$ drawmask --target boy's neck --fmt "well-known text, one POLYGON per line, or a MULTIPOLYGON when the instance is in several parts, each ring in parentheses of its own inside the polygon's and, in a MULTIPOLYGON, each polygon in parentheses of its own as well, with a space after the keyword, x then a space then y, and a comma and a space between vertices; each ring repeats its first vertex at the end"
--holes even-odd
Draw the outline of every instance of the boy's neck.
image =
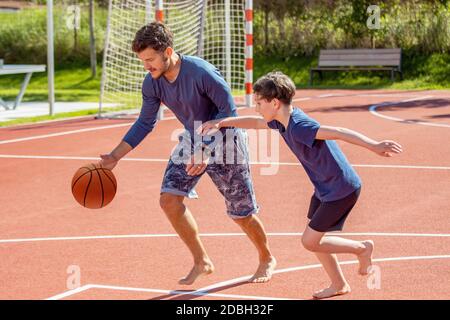
POLYGON ((291 114, 293 110, 293 106, 291 105, 287 106, 282 106, 279 110, 275 118, 278 121, 287 129, 291 115, 291 114))

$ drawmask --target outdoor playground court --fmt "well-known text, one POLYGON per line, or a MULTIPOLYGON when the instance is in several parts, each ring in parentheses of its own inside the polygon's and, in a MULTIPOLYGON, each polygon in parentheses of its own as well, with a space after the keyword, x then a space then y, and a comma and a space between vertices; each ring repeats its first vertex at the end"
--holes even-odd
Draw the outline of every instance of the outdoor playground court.
MULTIPOLYGON (((99 210, 84 209, 71 197, 70 184, 74 170, 87 163, 98 161, 99 154, 109 152, 120 141, 133 120, 96 120, 88 118, 0 129, 1 215, 0 233, 1 269, 0 299, 310 299, 313 292, 328 286, 328 279, 314 255, 303 248, 300 239, 306 223, 306 214, 313 188, 302 168, 281 139, 277 175, 263 175, 260 170, 271 166, 262 159, 253 159, 252 172, 257 199, 261 208, 260 215, 268 233, 272 250, 278 261, 276 273, 271 281, 265 284, 244 283, 255 271, 258 263, 257 254, 249 240, 226 215, 224 201, 208 177, 204 177, 197 187, 200 199, 186 201, 197 221, 205 246, 216 267, 215 274, 201 278, 192 286, 184 287, 177 284, 178 279, 187 274, 193 264, 188 250, 176 235, 159 206, 159 188, 170 152, 177 142, 170 139, 174 129, 181 127, 180 123, 168 114, 142 144, 118 165, 114 171, 118 182, 118 192, 111 205, 99 210), (73 276, 79 270, 80 287, 73 289, 73 276)), ((331 299, 450 299, 450 293, 450 116, 450 91, 398 91, 300 90, 293 102, 323 124, 346 127, 359 131, 375 139, 393 139, 403 145, 404 153, 392 158, 383 158, 356 146, 339 143, 363 181, 361 197, 348 219, 344 231, 345 235, 354 239, 373 239, 375 243, 374 262, 380 272, 375 280, 358 276, 355 256, 339 255, 346 276, 352 288, 351 294, 331 299)), ((239 109, 240 114, 255 114, 253 109, 239 109)))

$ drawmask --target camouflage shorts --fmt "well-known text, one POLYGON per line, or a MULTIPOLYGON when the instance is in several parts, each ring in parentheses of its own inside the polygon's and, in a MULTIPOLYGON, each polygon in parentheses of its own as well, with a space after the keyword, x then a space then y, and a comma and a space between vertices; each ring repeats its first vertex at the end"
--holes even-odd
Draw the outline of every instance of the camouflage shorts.
MULTIPOLYGON (((168 163, 164 176, 161 189, 161 193, 169 193, 184 196, 190 198, 199 198, 194 188, 205 172, 208 174, 217 188, 224 197, 228 215, 234 219, 247 217, 258 212, 259 208, 257 204, 250 172, 247 139, 247 135, 245 131, 240 129, 235 129, 236 131, 233 147, 234 155, 241 156, 242 161, 231 163, 210 163, 202 174, 197 176, 189 176, 186 171, 186 163, 173 162, 172 157, 168 163)), ((228 149, 223 147, 223 154, 225 158, 228 149)))

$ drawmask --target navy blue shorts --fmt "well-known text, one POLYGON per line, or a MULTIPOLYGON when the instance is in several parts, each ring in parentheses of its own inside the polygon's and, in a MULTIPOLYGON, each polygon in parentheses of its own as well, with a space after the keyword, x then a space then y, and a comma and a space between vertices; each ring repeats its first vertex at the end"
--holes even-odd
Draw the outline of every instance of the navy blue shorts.
MULTIPOLYGON (((234 163, 228 164, 225 162, 208 164, 207 168, 202 174, 195 176, 188 175, 186 171, 186 164, 181 162, 173 161, 173 156, 169 161, 164 176, 161 188, 161 193, 169 193, 184 196, 190 198, 199 198, 194 188, 204 173, 208 174, 219 191, 224 197, 228 215, 233 219, 244 218, 249 216, 258 212, 259 208, 257 204, 250 172, 247 138, 246 132, 240 129, 236 129, 236 135, 231 147, 235 161, 234 163), (242 161, 237 161, 238 157, 242 161)), ((226 158, 228 148, 221 148, 221 155, 226 158)), ((174 154, 179 149, 175 148, 174 154)))
POLYGON ((314 230, 319 232, 342 231, 346 219, 356 203, 360 193, 361 187, 349 195, 342 199, 328 202, 322 202, 314 195, 312 196, 308 214, 308 218, 311 220, 309 226, 314 230))

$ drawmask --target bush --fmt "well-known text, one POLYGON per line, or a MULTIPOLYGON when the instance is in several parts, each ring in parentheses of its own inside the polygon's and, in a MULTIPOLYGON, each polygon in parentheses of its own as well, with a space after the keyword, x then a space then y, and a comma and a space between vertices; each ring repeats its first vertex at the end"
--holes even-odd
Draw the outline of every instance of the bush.
MULTIPOLYGON (((3 21, 0 25, 0 57, 4 58, 6 63, 28 63, 45 64, 47 60, 47 19, 45 7, 23 9, 15 13, 0 13, 0 19, 3 21)), ((54 41, 55 59, 57 64, 63 64, 75 62, 82 64, 89 64, 90 59, 89 52, 89 14, 87 5, 82 5, 81 10, 80 29, 75 32, 67 27, 67 21, 70 21, 70 14, 67 10, 67 7, 57 6, 54 11, 54 41)), ((98 57, 101 61, 106 26, 107 10, 97 7, 95 11, 95 26, 96 48, 98 57)))
POLYGON ((426 1, 410 0, 388 0, 380 2, 365 0, 317 0, 313 1, 303 0, 280 0, 276 2, 265 0, 255 0, 254 34, 255 40, 255 54, 290 56, 305 55, 305 56, 316 55, 321 48, 382 48, 399 47, 405 50, 414 50, 421 54, 428 54, 433 52, 450 53, 450 12, 448 0, 430 0, 426 1), (378 4, 381 10, 380 14, 381 30, 370 30, 366 24, 368 18, 367 7, 372 4, 378 4))

